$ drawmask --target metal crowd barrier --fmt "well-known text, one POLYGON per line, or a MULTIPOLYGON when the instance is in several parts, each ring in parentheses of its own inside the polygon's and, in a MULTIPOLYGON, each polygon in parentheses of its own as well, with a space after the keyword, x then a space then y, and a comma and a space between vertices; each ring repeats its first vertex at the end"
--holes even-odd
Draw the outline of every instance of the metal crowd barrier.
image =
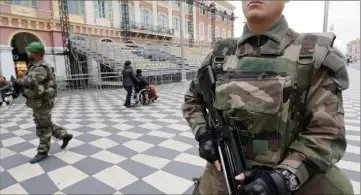
MULTIPOLYGON (((102 72, 98 75, 84 74, 71 75, 67 77, 57 77, 58 96, 77 95, 85 95, 90 93, 97 96, 100 96, 106 92, 113 90, 117 90, 123 88, 123 79, 121 71, 117 72, 102 72)), ((189 69, 183 70, 178 68, 159 69, 154 68, 150 69, 142 69, 142 74, 145 79, 150 83, 157 85, 161 85, 177 83, 182 83, 182 74, 184 70, 187 82, 194 79, 196 75, 197 69, 189 69)))

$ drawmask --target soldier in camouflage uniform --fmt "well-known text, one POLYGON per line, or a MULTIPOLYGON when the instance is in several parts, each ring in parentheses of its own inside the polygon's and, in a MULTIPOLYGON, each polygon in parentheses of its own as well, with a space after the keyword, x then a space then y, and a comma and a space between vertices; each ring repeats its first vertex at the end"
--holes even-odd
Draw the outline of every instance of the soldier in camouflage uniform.
MULTIPOLYGON (((211 64, 216 75, 215 107, 222 112, 227 124, 239 126, 243 133, 244 155, 246 159, 247 170, 235 178, 245 183, 246 194, 260 195, 319 194, 353 194, 353 188, 349 179, 335 164, 343 157, 347 145, 345 137, 344 112, 342 97, 342 91, 348 88, 349 83, 345 57, 336 48, 332 47, 335 36, 331 33, 312 33, 300 34, 289 28, 286 19, 282 14, 286 1, 262 1, 257 3, 253 1, 245 0, 243 4, 243 11, 247 21, 241 37, 226 39, 216 42, 211 53, 204 60, 203 65, 211 64), (220 56, 225 60, 213 61, 220 56)), ((193 194, 227 194, 223 185, 223 178, 214 140, 208 126, 208 119, 199 82, 198 77, 191 82, 182 107, 183 116, 189 124, 199 144, 200 156, 208 161, 204 172, 193 194)))
POLYGON ((36 163, 41 161, 48 157, 48 152, 50 148, 51 140, 51 136, 63 140, 61 147, 62 149, 66 147, 73 136, 72 134, 68 134, 65 129, 53 123, 51 119, 51 111, 54 106, 54 99, 57 95, 56 82, 55 75, 50 65, 44 61, 44 45, 39 42, 32 42, 27 46, 28 56, 30 63, 26 72, 21 79, 17 80, 16 85, 22 86, 23 94, 26 99, 26 105, 33 110, 33 115, 36 126, 36 134, 39 138, 40 142, 37 150, 38 152, 34 158, 29 161, 31 164, 36 163))

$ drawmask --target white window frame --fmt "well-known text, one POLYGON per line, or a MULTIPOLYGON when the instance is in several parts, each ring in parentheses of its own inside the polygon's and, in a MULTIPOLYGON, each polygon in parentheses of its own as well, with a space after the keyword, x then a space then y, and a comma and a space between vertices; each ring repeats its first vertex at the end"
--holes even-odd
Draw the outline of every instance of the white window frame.
POLYGON ((215 37, 218 38, 220 37, 220 31, 219 27, 215 27, 215 37))
POLYGON ((93 2, 93 9, 95 17, 96 18, 102 18, 110 20, 113 20, 113 16, 112 1, 100 0, 96 0, 94 1, 93 2))
POLYGON ((210 24, 208 24, 208 41, 212 41, 212 25, 210 24))
POLYGON ((199 26, 199 34, 200 40, 204 40, 204 23, 200 23, 199 26))
POLYGON ((146 26, 146 28, 151 26, 153 23, 152 18, 152 14, 153 14, 151 10, 145 8, 141 8, 141 23, 145 28, 146 26), (147 13, 147 15, 144 14, 147 13))
POLYGON ((70 14, 78 15, 83 16, 85 16, 85 1, 76 1, 68 0, 68 9, 70 14))
POLYGON ((5 2, 7 3, 16 5, 21 6, 28 7, 37 8, 39 7, 39 3, 38 0, 6 0, 5 2))
POLYGON ((164 13, 158 13, 158 19, 159 17, 158 21, 158 25, 159 27, 164 29, 168 28, 168 15, 164 13), (165 24, 161 25, 162 22, 161 21, 163 17, 163 23, 165 24))
POLYGON ((174 30, 179 31, 180 31, 180 18, 177 16, 173 16, 172 25, 174 30))

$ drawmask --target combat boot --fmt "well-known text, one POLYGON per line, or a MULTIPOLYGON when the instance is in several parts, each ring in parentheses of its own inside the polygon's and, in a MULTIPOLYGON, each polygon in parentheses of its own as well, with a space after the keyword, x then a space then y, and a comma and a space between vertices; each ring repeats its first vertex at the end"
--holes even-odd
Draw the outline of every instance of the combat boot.
POLYGON ((29 162, 32 164, 37 163, 47 158, 48 157, 48 153, 46 152, 38 152, 35 157, 30 160, 29 162))
POLYGON ((69 142, 73 137, 73 135, 72 134, 68 134, 64 136, 66 137, 63 138, 63 144, 61 145, 61 149, 63 149, 67 146, 69 142))

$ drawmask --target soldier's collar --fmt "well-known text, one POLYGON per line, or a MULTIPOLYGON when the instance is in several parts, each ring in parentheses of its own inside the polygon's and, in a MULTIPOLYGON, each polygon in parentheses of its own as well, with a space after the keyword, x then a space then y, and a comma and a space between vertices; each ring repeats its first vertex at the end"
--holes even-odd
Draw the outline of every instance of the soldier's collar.
MULTIPOLYGON (((261 35, 264 35, 268 37, 277 43, 281 43, 281 42, 283 38, 287 32, 289 28, 288 24, 284 16, 282 15, 280 19, 277 23, 264 33, 261 35)), ((255 36, 261 36, 258 34, 252 33, 249 29, 247 25, 244 25, 243 32, 241 37, 238 41, 238 44, 236 45, 240 45, 242 44, 246 41, 255 36)))
POLYGON ((42 60, 36 63, 31 63, 35 66, 39 65, 45 62, 44 61, 44 60, 42 60))

